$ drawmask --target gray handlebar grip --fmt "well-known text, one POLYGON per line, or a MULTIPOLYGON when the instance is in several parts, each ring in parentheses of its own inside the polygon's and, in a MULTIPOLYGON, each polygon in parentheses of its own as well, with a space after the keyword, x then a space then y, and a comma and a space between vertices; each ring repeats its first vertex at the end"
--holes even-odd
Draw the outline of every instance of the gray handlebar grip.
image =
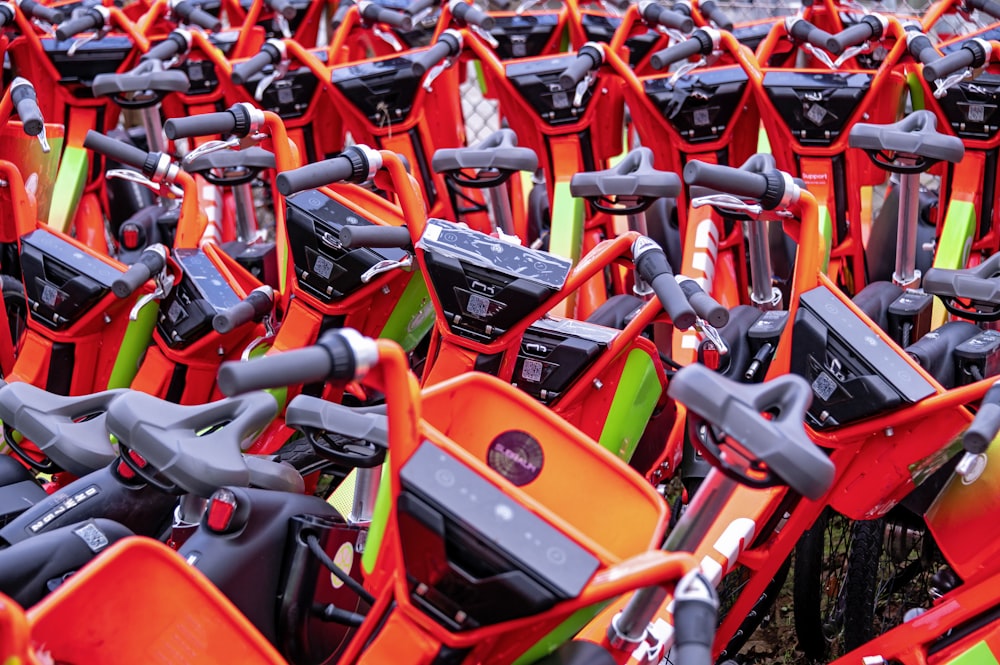
POLYGON ((758 199, 764 196, 768 187, 767 177, 763 174, 750 172, 730 167, 696 161, 689 161, 684 168, 683 175, 685 183, 703 187, 745 198, 758 199))
POLYGON ((720 328, 726 325, 729 320, 730 311, 702 289, 700 285, 693 279, 683 279, 679 284, 690 304, 699 317, 705 320, 715 328, 720 328))
POLYGON ((188 42, 182 34, 177 32, 171 32, 164 40, 152 47, 144 54, 140 58, 141 61, 152 60, 167 61, 179 54, 188 51, 188 42))
POLYGON ((699 3, 698 8, 699 12, 706 18, 713 22, 720 30, 731 31, 734 25, 733 22, 721 7, 713 0, 708 0, 705 2, 699 3))
POLYGON ((275 13, 281 14, 285 19, 290 21, 295 18, 297 11, 291 0, 265 0, 265 1, 275 13))
POLYGON ((319 382, 326 380, 331 371, 332 364, 330 355, 326 349, 320 346, 310 346, 273 355, 269 355, 243 362, 232 361, 223 363, 218 372, 217 383, 222 393, 231 396, 256 390, 319 382))
POLYGON ((919 62, 926 65, 936 61, 942 57, 926 34, 921 33, 916 35, 908 40, 908 51, 911 56, 919 62))
POLYGON ((183 0, 173 5, 173 12, 182 19, 185 24, 198 26, 210 32, 218 32, 222 27, 222 23, 220 19, 207 12, 197 5, 189 0, 183 0))
POLYGON ((985 51, 979 43, 974 41, 967 41, 960 48, 928 64, 923 67, 923 76, 926 81, 931 82, 945 78, 952 74, 965 69, 978 67, 985 63, 986 57, 985 51))
POLYGON ((22 0, 18 5, 22 12, 31 17, 47 22, 52 25, 56 25, 62 23, 65 19, 65 15, 60 9, 47 6, 34 0, 22 0))
POLYGON ((196 137, 230 133, 234 131, 237 124, 237 120, 233 113, 226 111, 202 114, 181 118, 170 118, 164 124, 164 133, 171 140, 182 138, 196 137))
POLYGON ((718 618, 719 598, 714 587, 704 574, 696 569, 683 577, 675 586, 675 600, 673 614, 675 637, 672 661, 686 665, 711 665, 716 661, 712 656, 712 647, 716 633, 718 618))
POLYGON ((136 147, 109 137, 93 130, 88 130, 84 143, 85 148, 101 154, 114 161, 140 169, 144 168, 148 153, 136 147))
POLYGON ((371 248, 397 248, 406 249, 412 245, 412 239, 408 228, 404 226, 384 226, 380 225, 362 226, 345 226, 341 228, 339 237, 341 244, 344 248, 351 249, 364 247, 371 248))
POLYGON ((265 286, 253 290, 239 303, 216 314, 212 321, 213 329, 220 334, 227 334, 243 324, 253 321, 258 321, 273 309, 274 301, 274 293, 271 288, 265 286))
POLYGON ((649 2, 644 4, 640 2, 639 9, 640 13, 644 21, 653 26, 662 26, 680 31, 684 33, 688 33, 695 27, 691 17, 680 12, 660 5, 655 2, 649 2))
POLYGON ((870 39, 877 39, 883 34, 883 24, 874 16, 868 15, 863 17, 859 23, 849 27, 832 36, 828 39, 826 48, 830 53, 838 55, 851 46, 859 45, 870 39))
POLYGON ((489 31, 495 26, 495 20, 490 15, 478 9, 470 3, 463 0, 457 0, 450 3, 450 8, 452 15, 461 23, 468 25, 474 25, 484 30, 489 31))
POLYGON ((381 23, 407 31, 413 29, 412 17, 405 13, 386 7, 381 6, 368 0, 362 0, 358 5, 360 15, 365 19, 373 23, 381 23))
POLYGON ((662 70, 677 62, 687 59, 695 55, 705 55, 710 54, 714 46, 713 39, 706 31, 700 29, 694 31, 689 38, 654 53, 650 57, 650 64, 654 70, 662 70))
POLYGON ((966 0, 966 4, 967 6, 985 13, 996 19, 1000 20, 1000 4, 994 0, 966 0))
POLYGON ((232 69, 231 78, 234 84, 239 85, 243 85, 254 75, 258 73, 268 66, 280 62, 282 55, 278 48, 269 43, 265 43, 259 52, 247 60, 234 65, 232 69))
POLYGON ((59 24, 55 32, 57 40, 62 41, 68 40, 80 33, 92 30, 97 30, 104 26, 105 22, 105 18, 103 14, 94 8, 89 8, 80 11, 79 15, 71 18, 59 24))
POLYGON ((798 19, 792 25, 788 32, 790 36, 799 41, 808 43, 825 50, 833 36, 828 32, 819 28, 808 21, 804 19, 798 19))
POLYGON ((336 157, 297 168, 292 170, 279 173, 275 179, 276 187, 281 195, 286 196, 305 190, 351 180, 356 168, 348 157, 342 155, 336 157))
POLYGON ((18 76, 10 86, 10 95, 18 116, 23 126, 24 133, 29 136, 38 136, 44 129, 44 119, 37 102, 37 97, 34 87, 25 79, 18 76))
POLYGON ((112 291, 119 298, 126 298, 132 294, 154 275, 158 274, 166 264, 165 255, 152 248, 148 248, 141 253, 137 262, 131 266, 112 282, 112 291))
POLYGON ((963 444, 965 451, 974 454, 981 454, 986 452, 992 442, 1000 432, 1000 382, 997 382, 987 391, 982 400, 981 405, 963 438, 963 444))
POLYGON ((437 41, 427 50, 416 55, 411 61, 411 66, 415 75, 420 76, 443 60, 448 57, 457 55, 461 47, 459 40, 452 35, 447 32, 441 34, 437 41))
POLYGON ((578 50, 576 57, 573 61, 559 76, 559 85, 565 90, 569 90, 575 87, 587 74, 601 65, 603 61, 603 53, 596 47, 586 44, 578 50))
POLYGON ((677 329, 686 330, 695 324, 697 316, 675 278, 664 251, 653 240, 641 236, 635 243, 632 250, 636 271, 650 286, 677 329))

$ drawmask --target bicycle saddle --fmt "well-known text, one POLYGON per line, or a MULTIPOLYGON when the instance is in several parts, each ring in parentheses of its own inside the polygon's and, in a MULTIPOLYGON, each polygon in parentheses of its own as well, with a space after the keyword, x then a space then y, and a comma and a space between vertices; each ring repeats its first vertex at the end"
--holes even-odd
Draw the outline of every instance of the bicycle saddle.
POLYGON ((0 418, 4 425, 4 438, 21 458, 40 471, 49 472, 55 470, 54 466, 80 477, 108 465, 118 456, 109 438, 105 423, 107 409, 113 401, 125 394, 127 390, 113 390, 82 396, 60 396, 24 382, 14 382, 0 386, 0 418), (19 432, 45 454, 50 463, 38 462, 23 451, 12 435, 13 431, 19 432))
POLYGON ((248 486, 251 482, 251 470, 241 451, 242 443, 267 425, 277 414, 277 401, 267 392, 254 392, 197 406, 179 405, 136 391, 131 391, 117 399, 107 411, 107 429, 119 440, 120 458, 138 475, 148 482, 172 493, 191 493, 206 497, 222 485, 248 486))
POLYGON ((888 170, 901 173, 924 172, 937 161, 959 162, 964 156, 964 146, 960 138, 940 133, 936 128, 936 118, 933 112, 926 110, 917 110, 895 123, 880 125, 865 123, 857 123, 850 129, 848 142, 851 147, 863 149, 875 164, 888 170), (904 155, 916 158, 915 165, 900 164, 886 153, 894 153, 896 157, 904 155))
POLYGON ((803 421, 812 398, 812 390, 804 378, 789 374, 760 384, 744 384, 717 374, 703 365, 693 364, 680 369, 670 381, 667 394, 704 420, 692 419, 692 440, 711 463, 736 480, 754 487, 765 487, 784 484, 805 497, 816 501, 828 490, 834 478, 835 466, 806 434, 803 421), (718 430, 722 437, 709 430, 718 430))

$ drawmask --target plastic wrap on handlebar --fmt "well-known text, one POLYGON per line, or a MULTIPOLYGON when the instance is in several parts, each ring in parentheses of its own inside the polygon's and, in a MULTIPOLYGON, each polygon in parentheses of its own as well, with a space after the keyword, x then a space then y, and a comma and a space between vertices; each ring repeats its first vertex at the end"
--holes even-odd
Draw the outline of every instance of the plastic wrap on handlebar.
POLYGON ((763 197, 767 191, 768 186, 767 177, 762 174, 745 171, 731 167, 695 161, 691 161, 685 165, 683 173, 685 184, 700 186, 741 197, 756 199, 763 197))
POLYGON ((232 69, 231 78, 234 84, 238 85, 242 85, 254 75, 258 73, 269 65, 275 64, 281 60, 281 53, 276 47, 271 44, 265 43, 259 52, 246 61, 235 64, 232 69))
POLYGON ((24 133, 30 136, 38 136, 44 130, 44 119, 37 102, 37 96, 34 89, 28 82, 17 85, 12 85, 10 96, 23 127, 24 133))
POLYGON ((404 226, 345 226, 341 228, 339 239, 343 247, 349 249, 362 247, 375 248, 407 248, 411 246, 412 240, 408 228, 404 226))
POLYGON ((219 388, 223 394, 230 396, 256 390, 325 381, 331 372, 332 364, 329 352, 321 346, 310 346, 273 355, 258 358, 245 362, 227 362, 222 364, 219 370, 217 380, 219 388))
POLYGON ((698 9, 704 17, 712 21, 716 26, 722 30, 731 31, 734 25, 730 18, 714 0, 709 0, 699 4, 698 9))
POLYGON ((88 130, 83 146, 119 163, 129 165, 141 170, 146 162, 148 153, 132 145, 114 139, 92 130, 88 130))
POLYGON ((721 328, 729 322, 729 310, 715 300, 712 296, 705 292, 694 279, 683 279, 679 284, 689 303, 699 317, 705 320, 714 327, 721 328))
POLYGON ((218 134, 227 134, 233 131, 236 125, 236 118, 229 110, 221 112, 209 113, 180 118, 170 118, 164 124, 164 131, 166 136, 172 140, 180 138, 206 136, 218 134))
POLYGON ((460 47, 457 40, 450 35, 444 33, 439 38, 429 49, 417 55, 411 62, 411 66, 414 72, 417 76, 421 76, 427 71, 449 56, 456 55, 460 47))
POLYGON ((360 14, 365 19, 374 23, 381 23, 395 27, 405 31, 411 30, 413 26, 411 16, 402 12, 370 2, 363 1, 358 4, 360 14))
POLYGON ((941 79, 966 68, 980 66, 985 58, 979 58, 976 49, 972 48, 973 45, 980 46, 974 42, 965 44, 960 48, 924 66, 923 74, 926 81, 931 82, 941 79))
POLYGON ((218 31, 223 27, 220 19, 214 16, 189 0, 183 0, 173 6, 173 10, 186 24, 198 26, 210 32, 214 32, 218 31))
POLYGON ((276 176, 275 183, 280 194, 287 196, 300 191, 311 189, 351 179, 354 172, 354 168, 350 160, 342 155, 333 158, 301 167, 293 170, 280 173, 276 176))
POLYGON ((681 41, 654 53, 650 57, 650 64, 654 70, 662 70, 675 63, 699 54, 706 55, 712 52, 713 41, 710 35, 702 30, 695 30, 688 40, 681 41))
POLYGON ((484 30, 489 31, 495 26, 495 20, 490 15, 478 9, 468 2, 461 1, 451 3, 451 11, 453 16, 460 21, 468 25, 474 25, 484 30))
POLYGON ((645 239, 654 246, 641 251, 635 261, 636 271, 651 287, 676 328, 685 330, 693 326, 696 321, 696 315, 676 280, 665 254, 653 241, 645 239))
POLYGON ((273 291, 269 290, 255 289, 240 302, 216 314, 212 322, 214 330, 220 334, 226 334, 246 323, 258 320, 270 311, 273 306, 273 291))
POLYGON ((866 16, 859 23, 849 27, 830 37, 827 41, 826 49, 831 53, 838 55, 851 46, 859 45, 872 38, 876 38, 882 34, 882 26, 878 19, 872 16, 866 16))
POLYGON ((21 0, 19 6, 22 12, 31 17, 45 21, 52 25, 56 25, 62 23, 65 19, 65 14, 58 8, 49 7, 34 0, 21 0))
POLYGON ((104 17, 100 12, 93 8, 83 10, 79 16, 71 18, 59 24, 56 30, 56 38, 61 41, 69 39, 83 32, 96 30, 104 26, 105 21, 104 17))
POLYGON ((991 443, 1000 431, 1000 382, 996 382, 985 394, 980 407, 963 438, 963 444, 966 451, 973 454, 985 453, 991 443))
POLYGON ((112 292, 119 298, 125 298, 132 294, 154 275, 158 274, 165 265, 165 256, 154 249, 147 249, 141 253, 137 262, 131 266, 119 277, 112 282, 112 292))

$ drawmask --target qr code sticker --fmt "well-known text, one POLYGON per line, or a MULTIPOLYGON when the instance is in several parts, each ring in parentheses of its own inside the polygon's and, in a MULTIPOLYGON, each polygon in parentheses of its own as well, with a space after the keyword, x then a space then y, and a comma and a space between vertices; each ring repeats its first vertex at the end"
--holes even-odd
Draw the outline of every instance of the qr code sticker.
POLYGON ((815 394, 821 399, 827 401, 837 388, 837 384, 826 372, 822 372, 817 377, 812 384, 812 388, 815 394))
POLYGON ((59 290, 50 285, 45 285, 42 290, 41 299, 44 304, 51 307, 55 306, 60 299, 59 296, 59 290))
POLYGON ((816 125, 821 125, 828 115, 827 111, 821 106, 817 104, 813 104, 806 110, 806 117, 816 125))
POLYGON ((105 548, 109 543, 107 536, 93 523, 88 523, 81 527, 74 530, 74 534, 81 538, 91 550, 93 552, 98 552, 105 548))
POLYGON ((469 315, 480 318, 486 318, 489 316, 490 300, 481 296, 470 294, 467 309, 469 315))
POLYGON ((526 359, 523 364, 521 375, 523 379, 529 382, 536 383, 540 382, 542 377, 543 364, 536 360, 526 359))
POLYGON ((322 256, 317 256, 313 268, 315 273, 324 279, 329 279, 333 269, 333 262, 322 256))
POLYGON ((985 106, 981 104, 971 104, 968 108, 968 118, 969 122, 981 123, 985 121, 985 106))
POLYGON ((693 121, 696 126, 705 126, 709 125, 711 121, 709 113, 707 109, 696 109, 693 113, 693 121))

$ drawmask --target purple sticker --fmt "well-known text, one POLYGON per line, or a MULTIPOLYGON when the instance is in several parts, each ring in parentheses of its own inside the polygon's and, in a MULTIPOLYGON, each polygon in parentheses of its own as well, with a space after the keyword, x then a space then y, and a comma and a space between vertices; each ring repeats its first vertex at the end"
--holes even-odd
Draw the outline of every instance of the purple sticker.
POLYGON ((517 430, 512 430, 501 433, 493 440, 488 448, 487 455, 487 464, 494 470, 517 486, 523 486, 533 481, 540 473, 544 464, 544 455, 541 447, 537 440, 528 433, 517 430))

